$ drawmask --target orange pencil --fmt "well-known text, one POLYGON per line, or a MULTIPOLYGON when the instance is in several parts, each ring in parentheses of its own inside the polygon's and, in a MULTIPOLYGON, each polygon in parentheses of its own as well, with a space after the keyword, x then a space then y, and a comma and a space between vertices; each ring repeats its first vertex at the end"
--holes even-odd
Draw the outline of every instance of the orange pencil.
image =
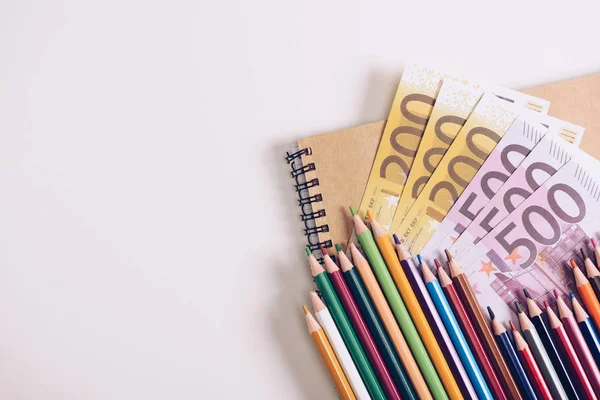
POLYGON ((442 351, 405 273, 401 266, 400 261, 396 253, 389 237, 387 233, 378 223, 371 212, 367 211, 374 237, 381 254, 404 301, 412 319, 420 335, 424 345, 450 399, 462 399, 464 398, 442 351))
POLYGON ((314 343, 318 350, 332 379, 340 397, 344 400, 357 400, 336 356, 323 330, 308 310, 306 306, 303 306, 303 310, 306 317, 309 330, 314 343))
POLYGON ((600 329, 600 304, 589 281, 577 265, 575 260, 571 259, 570 262, 574 274, 576 286, 579 293, 589 314, 591 319, 596 327, 596 329, 600 329))

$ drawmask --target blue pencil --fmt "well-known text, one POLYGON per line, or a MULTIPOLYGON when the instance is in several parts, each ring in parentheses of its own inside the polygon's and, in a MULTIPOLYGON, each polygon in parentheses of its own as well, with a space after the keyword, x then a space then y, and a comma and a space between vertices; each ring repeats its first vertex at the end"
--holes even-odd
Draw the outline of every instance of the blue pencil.
POLYGON ((497 343, 516 382, 524 399, 529 400, 538 400, 534 390, 520 361, 506 329, 499 321, 495 319, 495 315, 490 307, 487 307, 492 323, 492 327, 497 343))
POLYGON ((418 257, 422 267, 423 280, 446 329, 463 365, 479 399, 484 400, 493 400, 493 397, 466 340, 440 285, 440 284, 427 265, 422 262, 420 255, 418 257))
POLYGON ((596 363, 600 366, 600 338, 599 338, 596 330, 587 313, 575 297, 573 293, 570 293, 574 314, 579 327, 584 337, 590 351, 596 363))

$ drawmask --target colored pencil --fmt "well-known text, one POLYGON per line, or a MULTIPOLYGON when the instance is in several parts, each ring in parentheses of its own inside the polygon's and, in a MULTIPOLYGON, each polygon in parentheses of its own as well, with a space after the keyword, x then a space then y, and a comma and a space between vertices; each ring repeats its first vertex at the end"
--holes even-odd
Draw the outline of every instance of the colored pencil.
POLYGON ((464 398, 462 394, 452 371, 445 357, 414 292, 402 268, 393 246, 387 233, 378 223, 374 218, 372 213, 368 210, 367 214, 370 222, 373 235, 380 253, 383 258, 400 294, 406 305, 413 321, 423 342, 448 395, 452 400, 464 398))
POLYGON ((600 339, 587 313, 575 297, 573 293, 570 294, 572 302, 573 311, 580 330, 584 337, 589 349, 594 357, 596 364, 600 365, 600 339))
POLYGON ((587 277, 589 280, 592 287, 597 298, 600 299, 600 272, 596 266, 595 266, 591 260, 585 253, 584 249, 582 247, 581 252, 582 258, 585 268, 587 277))
POLYGON ((511 319, 509 322, 511 328, 516 349, 520 358, 522 364, 526 372, 530 378, 530 380, 535 389, 538 396, 544 400, 553 400, 552 394, 536 361, 534 356, 527 343, 514 324, 511 319))
POLYGON ((490 316, 492 329, 494 333, 496 341, 502 353, 515 380, 519 386, 521 393, 525 399, 532 400, 537 400, 537 396, 529 379, 519 359, 515 349, 512 343, 505 327, 496 319, 492 309, 488 305, 487 309, 490 316))
POLYGON ((342 337, 368 391, 372 399, 379 400, 387 399, 381 387, 365 353, 347 316, 328 276, 324 269, 317 261, 308 248, 306 250, 308 257, 312 275, 317 286, 324 298, 333 319, 342 337))
POLYGON ((370 400, 371 398, 343 340, 327 308, 316 292, 312 291, 310 295, 316 318, 323 329, 331 345, 355 395, 358 400, 370 400))
POLYGON ((513 400, 519 400, 523 399, 521 394, 497 345, 489 325, 473 292, 470 284, 462 269, 453 259, 449 251, 446 250, 450 272, 455 286, 468 313, 471 320, 474 325, 500 381, 502 384, 506 394, 513 400))
POLYGON ((570 262, 574 274, 576 287, 585 306, 597 330, 600 329, 600 304, 592 288, 590 283, 576 264, 575 260, 571 259, 570 262))
POLYGON ((333 381, 338 393, 343 400, 355 400, 356 398, 349 383, 339 362, 323 330, 314 318, 309 312, 306 306, 303 306, 303 310, 306 317, 310 335, 333 381))
POLYGON ((600 371, 581 332, 573 314, 564 301, 559 295, 556 289, 554 293, 556 297, 557 305, 560 319, 574 348, 588 378, 593 388, 596 395, 600 395, 600 371))
POLYGON ((417 396, 412 387, 402 364, 392 345, 388 335, 383 326, 361 278, 355 268, 342 250, 340 246, 336 244, 336 249, 338 253, 338 257, 345 281, 358 306, 359 310, 363 317, 387 368, 402 398, 416 400, 417 396))
MULTIPOLYGON (((524 337, 550 390, 553 398, 561 400, 568 400, 569 398, 565 390, 558 374, 544 345, 542 340, 539 335, 535 326, 523 311, 519 302, 515 302, 521 330, 524 337)), ((575 392, 574 387, 572 392, 575 392)))
POLYGON ((422 307, 423 312, 449 366, 462 393, 465 398, 477 398, 477 395, 465 368, 443 323, 418 269, 411 256, 401 243, 397 235, 393 234, 396 250, 402 268, 413 290, 418 302, 422 307))
POLYGON ((389 399, 400 400, 400 395, 387 368, 379 351, 355 300, 350 291, 339 267, 334 263, 323 247, 321 247, 324 257, 324 265, 335 290, 350 321, 351 322, 375 373, 384 391, 389 399))
POLYGON ((426 264, 421 261, 421 268, 424 282, 432 300, 447 331, 465 368, 474 389, 478 398, 482 400, 493 400, 492 394, 464 336, 449 303, 444 294, 439 282, 426 264))
POLYGON ((595 238, 594 239, 593 237, 589 239, 591 240, 595 256, 597 266, 598 265, 600 265, 600 247, 597 242, 595 238))
POLYGON ((568 361, 571 370, 574 374, 580 388, 587 399, 596 399, 597 397, 580 361, 562 323, 550 307, 547 302, 544 302, 545 309, 549 324, 556 342, 561 350, 562 354, 568 361))
POLYGON ((447 399, 448 396, 440 379, 406 307, 379 251, 371 232, 352 208, 351 209, 353 216, 357 237, 365 253, 391 308, 409 346, 434 398, 439 399, 447 399))
POLYGON ((358 271, 369 294, 374 304, 392 343, 404 366, 414 389, 420 399, 432 399, 431 394, 417 364, 388 304, 368 262, 353 243, 349 243, 349 247, 355 267, 358 271))
POLYGON ((436 259, 436 263, 438 272, 438 278, 448 301, 461 328, 471 348, 480 368, 495 399, 507 400, 507 397, 495 371, 483 346, 468 315, 452 281, 436 259))

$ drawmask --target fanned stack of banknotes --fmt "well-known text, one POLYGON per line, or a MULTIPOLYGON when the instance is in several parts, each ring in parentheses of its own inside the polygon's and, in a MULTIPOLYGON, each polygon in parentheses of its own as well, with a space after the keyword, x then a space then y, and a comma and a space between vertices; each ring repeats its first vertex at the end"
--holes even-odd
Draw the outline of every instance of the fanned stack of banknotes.
POLYGON ((566 295, 574 291, 573 276, 567 261, 578 256, 581 247, 591 249, 590 237, 597 237, 600 226, 600 163, 578 148, 585 128, 548 116, 550 102, 505 88, 487 87, 416 65, 409 65, 403 73, 364 193, 359 212, 363 218, 369 209, 390 234, 397 234, 414 257, 418 254, 432 266, 434 258, 445 259, 444 250, 448 249, 465 271, 478 296, 495 309, 500 318, 510 318, 510 306, 521 297, 525 287, 540 302, 555 289, 566 295))

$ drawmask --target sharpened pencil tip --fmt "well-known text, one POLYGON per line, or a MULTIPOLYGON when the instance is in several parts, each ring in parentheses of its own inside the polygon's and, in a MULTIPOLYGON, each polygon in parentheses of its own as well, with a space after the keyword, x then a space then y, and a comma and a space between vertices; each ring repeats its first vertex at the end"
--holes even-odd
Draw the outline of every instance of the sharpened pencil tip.
POLYGON ((560 295, 557 289, 555 288, 553 291, 553 293, 556 299, 557 299, 561 296, 560 295))
POLYGON ((489 305, 487 308, 487 309, 490 316, 490 319, 494 320, 495 319, 495 315, 493 311, 489 305))
POLYGON ((341 253, 343 251, 340 245, 339 244, 335 244, 336 251, 339 253, 341 253))
POLYGON ((442 269, 442 266, 438 259, 436 259, 438 258, 434 259, 434 263, 435 263, 437 269, 442 269))
POLYGON ((310 256, 312 255, 312 251, 307 247, 305 249, 307 256, 311 257, 310 256))
POLYGON ((327 251, 323 245, 320 245, 320 249, 323 255, 324 256, 328 255, 327 251))
POLYGON ((528 290, 529 289, 523 289, 525 297, 529 299, 533 299, 532 298, 528 290))
POLYGON ((375 218, 371 211, 369 210, 367 210, 367 218, 371 221, 375 220, 375 218))
POLYGON ((420 254, 417 254, 417 259, 419 264, 422 264, 423 263, 422 258, 420 254))
POLYGON ((522 313, 523 311, 523 310, 520 303, 517 301, 515 301, 514 304, 518 314, 522 313))
POLYGON ((574 293, 570 293, 569 295, 571 300, 575 298, 575 297, 574 293))
POLYGON ((582 247, 580 250, 583 262, 584 261, 587 259, 587 255, 586 255, 584 250, 582 247))
POLYGON ((590 239, 592 243, 593 247, 598 247, 598 244, 595 238, 591 237, 593 238, 590 238, 590 239))
POLYGON ((393 234, 393 238, 395 243, 397 244, 401 244, 401 241, 397 235, 398 234, 393 234))
POLYGON ((303 305, 302 308, 305 316, 306 315, 310 312, 309 311, 306 305, 303 305))
POLYGON ((543 304, 545 308, 549 308, 550 307, 548 302, 546 299, 543 303, 543 304))
POLYGON ((448 263, 449 262, 453 260, 453 258, 451 254, 448 249, 445 249, 445 253, 447 258, 448 263))
POLYGON ((515 325, 512 320, 509 320, 509 324, 511 328, 513 331, 517 331, 517 329, 515 325))
POLYGON ((350 208, 351 215, 353 216, 357 215, 357 214, 353 207, 352 206, 348 207, 350 208))
POLYGON ((574 259, 571 259, 570 262, 570 264, 573 269, 578 268, 578 267, 574 259))

